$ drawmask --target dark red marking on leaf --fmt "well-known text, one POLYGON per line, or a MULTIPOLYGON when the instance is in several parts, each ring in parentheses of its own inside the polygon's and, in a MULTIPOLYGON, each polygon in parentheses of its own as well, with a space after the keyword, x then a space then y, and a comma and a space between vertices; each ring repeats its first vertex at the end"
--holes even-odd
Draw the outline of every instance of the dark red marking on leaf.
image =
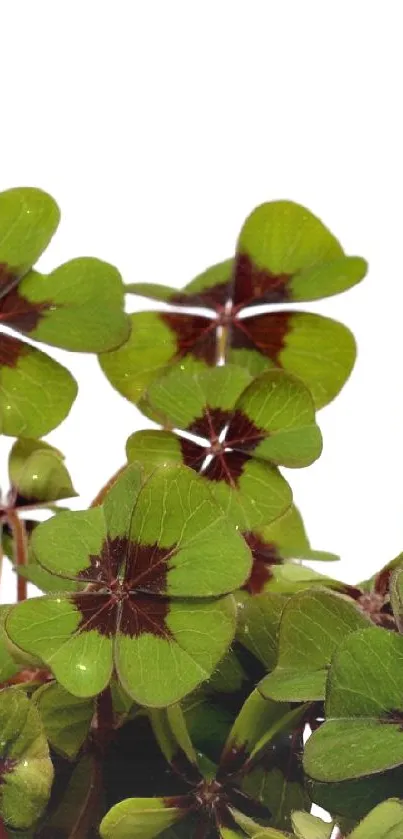
POLYGON ((217 324, 215 319, 211 319, 201 316, 178 313, 159 313, 159 317, 169 328, 174 333, 177 343, 177 357, 182 358, 191 353, 196 358, 200 359, 211 365, 216 364, 217 344, 217 324))
POLYGON ((279 553, 275 544, 265 542, 256 534, 251 531, 243 533, 245 540, 251 550, 253 561, 250 577, 242 587, 252 595, 256 595, 262 592, 266 584, 273 576, 271 566, 283 564, 283 559, 279 553))
POLYGON ((289 288, 289 282, 293 275, 286 274, 274 274, 267 270, 258 268, 248 255, 240 253, 236 256, 234 275, 234 290, 233 301, 235 306, 245 308, 252 305, 271 304, 284 302, 290 299, 289 288))
POLYGON ((173 634, 167 625, 166 620, 170 610, 170 601, 166 598, 137 594, 132 594, 122 601, 122 606, 119 625, 119 632, 122 634, 131 638, 136 638, 146 633, 168 640, 173 639, 173 634))
POLYGON ((245 414, 241 410, 236 410, 232 415, 226 435, 226 444, 231 448, 235 448, 245 452, 253 451, 259 444, 263 440, 268 436, 267 432, 259 427, 245 414))
POLYGON ((102 583, 108 587, 117 577, 124 561, 130 544, 127 538, 117 537, 113 539, 107 538, 103 544, 99 555, 89 555, 89 566, 77 574, 79 581, 86 581, 94 583, 102 583))
POLYGON ((105 540, 99 555, 90 555, 90 566, 79 573, 78 580, 90 582, 90 589, 72 596, 71 600, 76 608, 82 613, 78 629, 87 631, 94 630, 107 637, 113 637, 117 631, 130 637, 137 637, 145 633, 150 633, 157 637, 169 638, 173 637, 166 623, 166 619, 169 613, 169 600, 164 596, 167 589, 168 560, 174 555, 175 547, 161 548, 157 545, 137 545, 124 536, 105 540))
POLYGON ((182 454, 182 458, 185 465, 193 469, 197 472, 199 471, 206 457, 206 449, 194 442, 183 437, 177 439, 179 439, 182 454))
POLYGON ((4 366, 12 368, 16 367, 21 357, 28 352, 28 346, 19 340, 13 337, 2 334, 0 336, 0 366, 4 366))
POLYGON ((218 408, 213 408, 206 406, 202 416, 197 418, 190 424, 186 430, 201 437, 203 437, 211 443, 216 442, 225 427, 232 416, 232 412, 218 408))
POLYGON ((230 330, 229 345, 232 349, 242 349, 255 350, 268 357, 279 366, 279 356, 286 344, 286 337, 290 330, 292 318, 296 317, 296 313, 289 311, 264 314, 242 319, 235 319, 230 330))
POLYGON ((115 636, 119 614, 119 600, 108 592, 104 593, 91 591, 87 591, 71 595, 71 601, 74 606, 81 614, 81 619, 77 629, 81 631, 89 632, 93 630, 97 631, 101 635, 110 638, 115 636))
POLYGON ((0 298, 0 322, 23 332, 30 332, 35 329, 44 312, 48 311, 53 305, 46 301, 34 303, 23 297, 19 292, 18 285, 14 285, 4 296, 0 298))
POLYGON ((169 302, 175 305, 184 305, 197 307, 210 308, 216 311, 220 311, 231 297, 232 285, 232 280, 227 281, 196 292, 189 293, 183 292, 176 293, 171 297, 169 302))
POLYGON ((215 455, 202 474, 210 480, 218 482, 224 481, 231 486, 237 486, 242 475, 246 464, 250 459, 249 455, 236 451, 228 451, 215 455))
POLYGON ((167 588, 168 559, 171 559, 175 552, 175 546, 164 548, 159 547, 157 544, 149 545, 135 545, 129 542, 130 548, 127 555, 125 573, 125 584, 129 591, 139 591, 152 594, 157 594, 162 595, 166 594, 167 588))
POLYGON ((0 786, 6 781, 4 776, 12 772, 15 768, 17 764, 17 760, 7 757, 0 757, 0 786))

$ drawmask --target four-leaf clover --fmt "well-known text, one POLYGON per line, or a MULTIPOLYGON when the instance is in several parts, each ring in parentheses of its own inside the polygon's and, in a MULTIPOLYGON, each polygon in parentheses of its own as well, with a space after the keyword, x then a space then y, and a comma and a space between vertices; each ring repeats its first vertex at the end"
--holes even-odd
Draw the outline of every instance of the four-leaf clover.
POLYGON ((115 672, 126 691, 142 705, 163 706, 178 700, 211 675, 233 639, 236 621, 235 602, 229 593, 243 584, 250 573, 251 557, 245 542, 220 509, 201 480, 187 467, 161 467, 150 476, 136 463, 125 471, 106 496, 103 506, 83 512, 64 512, 37 527, 32 535, 31 548, 38 562, 50 573, 75 581, 81 589, 72 593, 64 591, 20 603, 11 610, 7 620, 7 631, 13 643, 49 666, 62 686, 74 695, 84 697, 98 694, 107 686, 115 672))
POLYGON ((127 398, 137 403, 152 380, 168 366, 190 356, 213 366, 224 356, 226 360, 248 368, 255 374, 269 367, 282 367, 302 379, 311 390, 317 407, 325 405, 337 395, 352 370, 355 358, 355 343, 351 332, 342 324, 325 317, 288 308, 262 313, 256 307, 314 300, 339 293, 353 286, 365 276, 367 266, 363 259, 345 255, 338 241, 320 221, 304 207, 289 201, 276 201, 258 206, 247 219, 240 233, 235 257, 208 269, 180 291, 164 286, 140 283, 127 285, 127 291, 170 304, 176 311, 142 312, 131 315, 133 329, 129 339, 119 350, 100 356, 101 366, 113 386, 127 398), (211 310, 208 315, 196 312, 199 308, 211 310))

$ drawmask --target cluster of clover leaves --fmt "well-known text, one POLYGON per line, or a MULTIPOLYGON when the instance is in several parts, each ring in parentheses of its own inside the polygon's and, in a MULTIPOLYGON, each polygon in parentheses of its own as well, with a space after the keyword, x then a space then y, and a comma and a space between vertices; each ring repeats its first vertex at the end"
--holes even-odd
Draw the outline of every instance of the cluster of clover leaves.
POLYGON ((322 443, 314 413, 337 395, 351 372, 356 354, 353 336, 343 324, 291 305, 343 292, 364 278, 367 264, 360 258, 346 256, 336 238, 307 209, 284 200, 260 205, 247 219, 238 238, 235 257, 205 271, 181 291, 158 285, 124 284, 117 269, 95 258, 76 258, 46 275, 32 268, 57 228, 59 213, 53 198, 36 189, 14 189, 0 194, 0 434, 14 440, 9 455, 9 489, 0 500, 1 550, 15 566, 18 603, 0 608, 0 839, 154 839, 285 839, 401 839, 403 832, 403 630, 403 565, 399 557, 366 582, 350 587, 301 563, 338 558, 311 548, 289 486, 278 467, 306 467, 320 455, 322 443), (38 341, 74 351, 95 352, 110 383, 155 425, 133 434, 127 442, 127 463, 110 479, 87 511, 75 512, 58 505, 76 494, 62 454, 42 438, 67 416, 77 391, 71 374, 34 345, 38 341), (155 299, 159 309, 126 315, 124 293, 155 299), (310 813, 314 802, 330 813, 328 823, 310 813), (41 524, 30 514, 44 508, 50 517, 41 524), (33 583, 44 594, 27 598, 27 583, 33 583))

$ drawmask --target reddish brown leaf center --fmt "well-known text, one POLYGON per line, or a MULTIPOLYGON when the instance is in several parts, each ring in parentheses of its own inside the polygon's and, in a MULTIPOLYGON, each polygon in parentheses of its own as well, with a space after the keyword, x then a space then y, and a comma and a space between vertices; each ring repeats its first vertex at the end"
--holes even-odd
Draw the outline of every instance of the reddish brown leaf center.
POLYGON ((234 288, 234 306, 245 308, 251 305, 272 304, 286 301, 290 298, 289 291, 289 281, 293 275, 287 274, 275 274, 265 269, 258 268, 248 255, 240 253, 236 258, 234 288))
POLYGON ((86 631, 95 630, 108 637, 113 637, 118 631, 131 637, 137 637, 142 634, 149 633, 159 637, 170 638, 171 633, 165 622, 169 612, 169 600, 166 593, 167 589, 168 562, 175 554, 175 546, 162 548, 157 545, 142 545, 132 542, 128 538, 118 538, 106 540, 99 555, 91 555, 89 567, 79 574, 79 579, 87 581, 89 585, 87 591, 72 595, 72 600, 75 606, 81 613, 79 628, 86 631))
POLYGON ((232 411, 206 406, 201 416, 197 418, 188 426, 187 431, 205 439, 204 445, 182 438, 181 445, 184 463, 199 472, 209 479, 215 481, 224 481, 231 485, 237 484, 243 472, 245 465, 250 458, 248 453, 252 451, 267 434, 260 429, 241 411, 232 411), (214 455, 210 463, 205 463, 206 455, 214 455))

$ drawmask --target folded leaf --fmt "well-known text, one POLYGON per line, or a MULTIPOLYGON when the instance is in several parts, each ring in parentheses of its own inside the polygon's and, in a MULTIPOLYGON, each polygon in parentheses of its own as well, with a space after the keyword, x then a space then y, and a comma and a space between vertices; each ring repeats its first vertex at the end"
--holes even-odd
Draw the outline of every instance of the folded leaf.
POLYGON ((186 813, 188 806, 188 801, 184 798, 180 806, 170 806, 169 799, 156 798, 148 799, 137 799, 133 798, 121 802, 112 808, 102 821, 100 828, 101 839, 153 839, 163 831, 182 819, 186 813))
POLYGON ((9 475, 11 487, 17 494, 16 505, 42 503, 46 501, 55 501, 76 495, 70 476, 64 464, 64 457, 58 450, 43 441, 32 440, 28 438, 17 440, 14 444, 9 455, 9 475))

